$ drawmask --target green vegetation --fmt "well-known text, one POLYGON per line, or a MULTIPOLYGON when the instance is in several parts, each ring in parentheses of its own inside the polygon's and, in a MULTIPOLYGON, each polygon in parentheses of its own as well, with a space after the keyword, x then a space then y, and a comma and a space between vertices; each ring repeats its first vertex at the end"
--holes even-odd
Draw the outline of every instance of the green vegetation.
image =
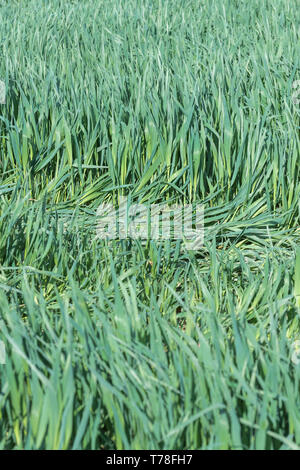
POLYGON ((24 0, 0 2, 0 78, 7 86, 6 104, 0 105, 0 338, 6 346, 6 364, 0 366, 0 449, 296 449, 300 447, 300 366, 292 360, 294 342, 299 340, 300 284, 299 197, 300 193, 299 128, 300 107, 292 103, 293 83, 299 78, 299 35, 300 13, 296 0, 84 0, 24 0), (135 201, 151 203, 203 203, 205 211, 205 241, 201 251, 185 251, 181 241, 97 240, 95 234, 97 205, 130 194, 135 201))

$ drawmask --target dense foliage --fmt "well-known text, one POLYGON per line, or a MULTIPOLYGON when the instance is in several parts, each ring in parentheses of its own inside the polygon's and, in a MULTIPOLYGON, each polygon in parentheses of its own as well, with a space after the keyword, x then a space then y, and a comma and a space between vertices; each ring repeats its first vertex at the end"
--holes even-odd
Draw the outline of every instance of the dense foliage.
POLYGON ((300 447, 300 365, 293 359, 295 341, 299 340, 300 259, 299 244, 300 147, 299 126, 300 104, 293 103, 293 83, 299 79, 299 3, 294 0, 71 0, 22 0, 0 2, 0 78, 6 84, 6 103, 0 105, 0 337, 6 348, 6 364, 0 364, 0 449, 287 449, 300 447), (202 203, 205 210, 205 241, 200 251, 186 251, 180 240, 100 240, 95 237, 96 211, 101 202, 118 203, 120 196, 129 195, 138 203, 202 203))

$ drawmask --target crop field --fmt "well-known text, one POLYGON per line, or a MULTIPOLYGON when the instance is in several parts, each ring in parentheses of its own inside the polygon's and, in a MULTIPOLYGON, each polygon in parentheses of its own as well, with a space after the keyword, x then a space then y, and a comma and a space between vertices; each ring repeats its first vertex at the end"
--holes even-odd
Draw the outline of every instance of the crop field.
POLYGON ((300 449, 300 41, 300 5, 298 0, 0 0, 0 306, 0 449, 93 449, 118 450, 161 449, 300 449), (202 205, 204 214, 202 247, 190 250, 182 238, 97 237, 100 204, 118 207, 124 197, 143 205, 202 205))

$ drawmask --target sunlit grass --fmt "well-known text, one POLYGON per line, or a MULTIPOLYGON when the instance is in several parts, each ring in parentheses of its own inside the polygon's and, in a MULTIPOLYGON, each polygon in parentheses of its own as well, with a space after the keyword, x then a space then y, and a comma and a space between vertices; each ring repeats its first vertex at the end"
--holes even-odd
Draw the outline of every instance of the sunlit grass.
POLYGON ((299 160, 299 108, 292 102, 293 82, 299 78, 299 35, 300 13, 294 0, 212 0, 208 2, 192 0, 61 1, 23 0, 0 3, 0 77, 7 89, 6 103, 0 106, 0 339, 6 346, 6 364, 0 366, 0 449, 294 449, 300 447, 300 367, 291 361, 291 344, 299 339, 300 278, 299 227, 300 169, 299 160), (96 240, 96 211, 100 203, 110 201, 117 204, 121 196, 130 194, 135 202, 205 204, 205 241, 199 252, 186 251, 181 241, 96 240))

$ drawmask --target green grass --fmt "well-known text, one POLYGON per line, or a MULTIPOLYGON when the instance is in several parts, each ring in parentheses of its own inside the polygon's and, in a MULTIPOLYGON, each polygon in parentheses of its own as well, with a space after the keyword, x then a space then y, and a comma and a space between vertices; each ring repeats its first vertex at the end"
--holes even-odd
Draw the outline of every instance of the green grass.
POLYGON ((48 1, 19 0, 0 3, 0 78, 7 86, 6 104, 0 106, 0 338, 6 346, 6 365, 0 365, 0 449, 300 449, 300 366, 292 362, 293 342, 299 340, 300 248, 299 216, 300 172, 299 108, 292 102, 293 82, 299 78, 299 37, 300 11, 295 0, 125 0, 48 1), (96 210, 101 202, 117 202, 125 194, 142 203, 203 203, 205 212, 205 238, 202 250, 186 252, 181 241, 96 240, 96 210))

